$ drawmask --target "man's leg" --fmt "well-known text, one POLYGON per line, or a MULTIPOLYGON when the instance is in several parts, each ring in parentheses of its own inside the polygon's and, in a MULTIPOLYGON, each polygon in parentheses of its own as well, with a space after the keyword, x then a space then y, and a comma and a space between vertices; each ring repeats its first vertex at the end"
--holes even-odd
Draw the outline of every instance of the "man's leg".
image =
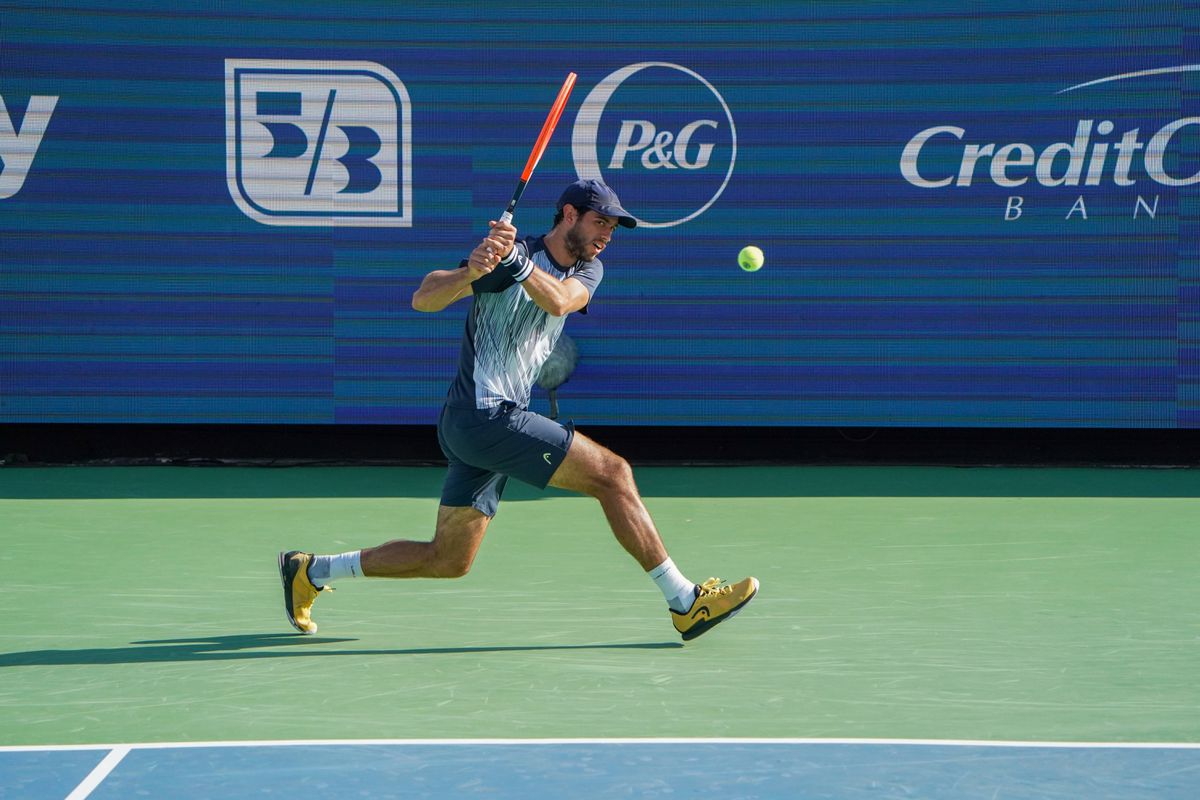
POLYGON ((367 577, 408 578, 455 578, 468 574, 491 519, 475 508, 440 506, 434 538, 430 541, 395 540, 361 551, 362 574, 367 577))
POLYGON ((650 571, 666 560, 668 556, 655 525, 638 492, 630 465, 621 457, 582 434, 576 431, 565 459, 550 479, 550 485, 595 497, 601 504, 615 537, 646 571, 650 571))
POLYGON ((735 614, 755 596, 759 587, 757 579, 750 577, 731 585, 714 578, 698 586, 686 581, 671 562, 655 525, 638 492, 630 465, 621 457, 576 431, 567 455, 550 480, 550 485, 590 495, 600 502, 615 537, 651 576, 667 598, 674 626, 686 641, 695 638, 735 614))
MULTIPOLYGON (((442 505, 439 509, 435 535, 431 541, 394 540, 379 546, 344 555, 357 556, 362 575, 369 577, 409 578, 451 578, 463 576, 469 571, 492 518, 472 507, 452 507, 442 505)), ((315 559, 311 553, 292 551, 279 555, 279 568, 283 585, 286 614, 291 624, 302 633, 312 634, 318 630, 311 618, 311 607, 317 596, 327 586, 327 581, 314 575, 310 578, 309 568, 315 559)))

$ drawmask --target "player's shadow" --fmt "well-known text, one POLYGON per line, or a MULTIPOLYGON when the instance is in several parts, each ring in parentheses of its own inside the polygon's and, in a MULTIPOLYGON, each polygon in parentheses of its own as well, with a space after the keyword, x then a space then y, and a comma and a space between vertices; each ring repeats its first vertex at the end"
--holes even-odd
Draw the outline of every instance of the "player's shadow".
POLYGON ((371 649, 333 646, 359 641, 355 639, 322 637, 282 633, 219 636, 201 636, 176 639, 136 641, 125 647, 66 649, 48 649, 0 654, 0 667, 89 665, 218 661, 269 658, 369 656, 426 656, 493 653, 584 650, 654 650, 682 648, 680 642, 541 645, 507 645, 459 647, 385 649, 371 649))

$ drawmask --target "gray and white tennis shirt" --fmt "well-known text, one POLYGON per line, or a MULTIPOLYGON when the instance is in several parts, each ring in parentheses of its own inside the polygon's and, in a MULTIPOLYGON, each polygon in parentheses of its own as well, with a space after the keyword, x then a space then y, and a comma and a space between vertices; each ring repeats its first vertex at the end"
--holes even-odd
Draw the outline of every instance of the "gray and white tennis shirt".
MULTIPOLYGON (((473 304, 466 321, 458 373, 448 393, 446 405, 463 408, 490 409, 509 401, 521 408, 528 408, 532 386, 542 365, 553 349, 563 329, 566 317, 555 317, 537 306, 506 267, 499 267, 472 283, 473 304)), ((561 281, 571 276, 581 281, 588 290, 590 303, 603 276, 603 264, 598 260, 580 261, 567 268, 560 267, 545 248, 544 235, 517 241, 514 254, 561 281)))

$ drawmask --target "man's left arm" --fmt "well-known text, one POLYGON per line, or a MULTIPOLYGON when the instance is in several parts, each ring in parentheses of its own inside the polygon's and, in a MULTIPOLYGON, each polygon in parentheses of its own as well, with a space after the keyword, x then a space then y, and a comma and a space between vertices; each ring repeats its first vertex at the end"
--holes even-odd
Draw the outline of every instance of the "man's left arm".
MULTIPOLYGON (((592 290, 584 282, 572 276, 561 281, 535 266, 531 260, 517 248, 510 247, 499 262, 498 268, 507 269, 522 286, 534 303, 551 315, 561 317, 587 307, 592 290)), ((493 233, 502 232, 507 234, 511 224, 493 221, 491 225, 493 233)))
POLYGON ((586 307, 590 298, 590 291, 581 281, 574 277, 569 277, 561 281, 544 271, 535 267, 521 283, 522 286, 534 303, 551 315, 561 317, 586 307))

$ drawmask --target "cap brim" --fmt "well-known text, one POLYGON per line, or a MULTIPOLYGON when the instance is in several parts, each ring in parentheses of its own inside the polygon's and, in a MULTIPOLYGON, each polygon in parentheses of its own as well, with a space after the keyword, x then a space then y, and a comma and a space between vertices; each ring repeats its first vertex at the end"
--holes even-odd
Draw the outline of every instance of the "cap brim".
POLYGON ((628 228, 635 228, 637 225, 637 219, 618 206, 606 205, 600 206, 592 206, 592 210, 597 212, 606 216, 616 217, 620 226, 628 228))

